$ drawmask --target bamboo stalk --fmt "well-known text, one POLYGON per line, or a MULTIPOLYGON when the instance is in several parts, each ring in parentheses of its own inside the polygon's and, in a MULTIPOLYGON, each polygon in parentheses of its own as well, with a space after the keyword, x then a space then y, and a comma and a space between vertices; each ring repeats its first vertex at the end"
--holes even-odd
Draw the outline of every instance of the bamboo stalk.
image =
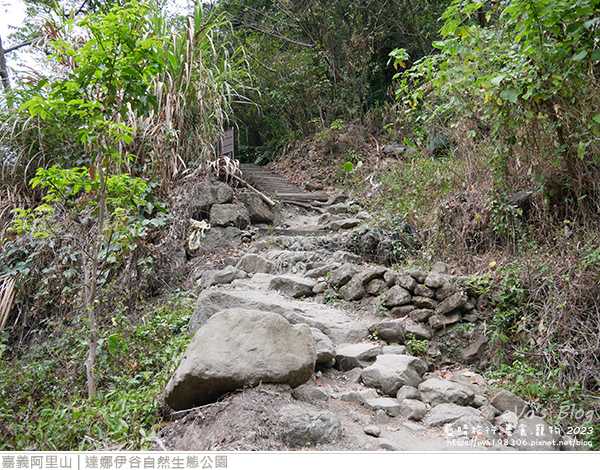
POLYGON ((0 290, 0 332, 5 326, 11 311, 14 299, 16 292, 14 288, 15 282, 14 277, 5 277, 0 290))

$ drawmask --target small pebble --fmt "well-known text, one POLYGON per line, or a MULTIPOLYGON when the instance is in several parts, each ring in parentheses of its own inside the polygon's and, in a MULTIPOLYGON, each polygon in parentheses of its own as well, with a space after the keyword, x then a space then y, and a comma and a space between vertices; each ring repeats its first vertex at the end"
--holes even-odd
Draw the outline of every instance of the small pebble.
POLYGON ((364 432, 368 435, 374 436, 375 437, 379 437, 381 433, 381 429, 377 426, 371 425, 364 428, 364 432))

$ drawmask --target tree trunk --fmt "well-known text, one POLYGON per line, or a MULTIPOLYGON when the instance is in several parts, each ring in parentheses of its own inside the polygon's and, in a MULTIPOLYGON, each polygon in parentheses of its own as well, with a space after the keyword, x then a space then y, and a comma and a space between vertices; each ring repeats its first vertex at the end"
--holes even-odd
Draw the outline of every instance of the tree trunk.
POLYGON ((10 89, 10 82, 9 82, 7 66, 6 67, 5 51, 2 45, 2 39, 0 35, 0 78, 3 87, 6 92, 10 89))
POLYGON ((88 387, 88 398, 91 399, 96 395, 97 387, 94 370, 95 361, 98 344, 98 329, 95 314, 95 305, 97 290, 99 263, 99 254, 102 244, 104 236, 104 220, 106 209, 106 187, 104 171, 100 161, 101 153, 99 150, 96 165, 100 181, 100 195, 98 219, 98 232, 95 245, 93 249, 91 263, 91 269, 88 292, 86 296, 86 305, 88 313, 89 326, 90 330, 90 344, 88 356, 86 363, 88 387))

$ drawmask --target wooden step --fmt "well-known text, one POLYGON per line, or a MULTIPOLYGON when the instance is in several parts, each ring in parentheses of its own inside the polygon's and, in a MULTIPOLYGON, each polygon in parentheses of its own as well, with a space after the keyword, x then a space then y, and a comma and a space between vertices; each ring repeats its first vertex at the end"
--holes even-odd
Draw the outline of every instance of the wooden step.
POLYGON ((283 201, 300 201, 304 202, 317 201, 327 201, 330 197, 321 192, 311 193, 305 191, 282 176, 267 168, 252 164, 241 164, 240 169, 244 179, 255 188, 262 192, 273 196, 283 201))

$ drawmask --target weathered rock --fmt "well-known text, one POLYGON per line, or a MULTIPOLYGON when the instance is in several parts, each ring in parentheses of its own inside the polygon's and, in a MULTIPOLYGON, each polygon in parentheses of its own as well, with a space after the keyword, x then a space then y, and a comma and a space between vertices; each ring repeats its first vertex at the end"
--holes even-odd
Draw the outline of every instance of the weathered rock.
POLYGON ((420 284, 417 284, 415 287, 413 292, 415 296, 420 297, 424 297, 432 299, 435 297, 436 291, 436 290, 420 284))
POLYGON ((513 393, 507 390, 502 390, 494 396, 490 403, 501 412, 509 411, 513 411, 517 416, 521 416, 528 408, 528 404, 522 399, 513 393))
POLYGON ((336 351, 336 367, 342 370, 349 370, 358 367, 363 368, 369 365, 378 355, 382 354, 382 350, 381 346, 365 342, 366 343, 360 343, 348 345, 340 348, 336 351))
POLYGON ((205 289, 211 287, 215 285, 232 283, 231 282, 235 279, 239 272, 239 270, 231 266, 228 266, 221 270, 213 270, 205 271, 202 275, 201 279, 197 283, 201 288, 205 289))
POLYGON ((364 283, 367 284, 374 279, 378 278, 382 278, 387 270, 385 267, 377 265, 378 266, 373 266, 362 270, 361 272, 356 275, 359 280, 364 283))
POLYGON ((328 282, 322 281, 324 282, 317 282, 313 288, 313 292, 315 295, 322 294, 327 291, 329 287, 327 283, 328 282))
POLYGON ((340 267, 340 265, 336 263, 329 264, 308 270, 304 275, 309 278, 318 278, 327 276, 331 271, 340 267))
POLYGON ((212 205, 217 204, 224 204, 232 202, 234 194, 233 189, 226 184, 221 182, 211 180, 204 183, 199 188, 197 196, 194 201, 191 202, 190 212, 198 218, 203 213, 208 213, 212 205))
POLYGON ((395 285, 389 289, 384 300, 383 304, 386 308, 390 309, 394 307, 404 305, 410 303, 412 298, 410 292, 403 288, 399 286, 395 285))
POLYGON ((294 399, 310 403, 315 402, 323 402, 327 401, 330 397, 326 390, 322 387, 313 386, 313 385, 304 384, 299 386, 292 391, 292 396, 294 399))
POLYGON ((388 314, 392 317, 397 318, 402 318, 409 314, 414 310, 416 309, 415 305, 411 304, 405 304, 407 305, 403 305, 395 307, 389 310, 388 314))
POLYGON ((312 445, 317 444, 332 443, 341 437, 342 431, 341 423, 338 417, 330 411, 324 410, 311 410, 294 405, 285 406, 280 412, 280 416, 284 427, 284 433, 282 437, 291 445, 302 447, 308 444, 312 445))
POLYGON ((480 408, 483 406, 489 405, 489 400, 483 395, 478 395, 475 391, 475 396, 473 401, 470 406, 472 406, 475 408, 480 408))
POLYGON ((275 267, 273 262, 259 255, 250 253, 243 256, 236 267, 245 271, 249 273, 264 273, 268 274, 274 272, 274 267, 275 267))
POLYGON ((377 398, 367 398, 364 404, 365 408, 375 411, 381 410, 385 411, 388 415, 393 417, 399 415, 401 407, 400 403, 396 400, 392 398, 384 397, 379 397, 377 398))
POLYGON ((450 380, 454 382, 460 383, 467 386, 477 395, 482 395, 486 392, 485 387, 487 386, 487 382, 484 377, 467 369, 462 370, 454 372, 451 377, 450 380))
POLYGON ((444 263, 440 261, 439 261, 434 264, 434 265, 431 270, 432 273, 442 274, 443 275, 448 274, 448 266, 444 263))
POLYGON ((447 282, 447 278, 443 275, 438 273, 430 273, 427 277, 424 282, 425 286, 429 287, 433 289, 437 289, 439 288, 447 282))
POLYGON ((394 271, 387 270, 384 275, 384 279, 386 283, 387 283, 389 287, 391 287, 396 284, 395 283, 398 273, 392 272, 394 271))
POLYGON ((517 424, 516 430, 512 436, 508 438, 507 445, 521 451, 541 451, 545 452, 558 450, 560 446, 560 435, 556 433, 554 428, 551 429, 550 425, 540 417, 534 416, 526 419, 520 419, 517 424))
POLYGON ((420 340, 431 340, 433 336, 432 332, 426 327, 408 318, 402 320, 405 330, 406 334, 410 334, 414 335, 415 339, 420 340))
POLYGON ((447 298, 438 304, 436 308, 436 313, 443 315, 458 310, 466 304, 468 297, 465 292, 456 292, 456 293, 447 298))
POLYGON ((355 301, 361 299, 367 295, 367 291, 364 285, 360 279, 355 276, 348 282, 339 290, 339 295, 342 299, 350 301, 355 301))
POLYGON ((196 302, 194 311, 189 323, 189 331, 194 334, 212 315, 223 310, 237 307, 278 313, 283 316, 292 324, 304 323, 320 330, 330 338, 335 344, 352 343, 357 342, 368 335, 368 329, 359 323, 352 320, 344 313, 332 307, 297 300, 287 299, 275 292, 261 292, 256 289, 240 288, 234 290, 225 288, 213 288, 201 292, 196 302))
POLYGON ((328 206, 330 206, 338 204, 345 203, 349 198, 348 194, 342 192, 334 195, 331 195, 326 204, 328 206))
POLYGON ((380 278, 377 278, 370 281, 366 286, 366 290, 369 295, 376 296, 380 295, 387 291, 389 287, 386 281, 380 278))
POLYGON ((412 420, 416 421, 422 419, 426 415, 427 411, 427 405, 421 401, 417 399, 412 399, 404 399, 401 404, 401 415, 406 418, 412 420))
POLYGON ((381 430, 382 429, 377 426, 373 425, 368 425, 370 426, 365 427, 363 431, 368 435, 375 437, 379 437, 381 434, 381 430))
POLYGON ((270 283, 270 288, 278 291, 285 295, 295 298, 305 297, 313 295, 313 289, 316 285, 316 281, 298 276, 279 276, 273 278, 270 283))
POLYGON ((398 390, 404 385, 416 386, 423 381, 422 376, 428 368, 426 363, 420 359, 412 356, 394 355, 379 355, 374 364, 364 369, 361 376, 364 384, 370 386, 380 389, 384 393, 388 395, 395 395, 398 390))
POLYGON ((388 354, 405 355, 407 354, 407 350, 406 346, 402 345, 388 345, 383 347, 383 354, 388 354))
POLYGON ((435 297, 438 301, 443 301, 449 297, 457 292, 456 286, 453 283, 449 282, 445 282, 441 287, 436 290, 435 297))
POLYGON ((399 274, 396 278, 395 284, 411 292, 413 292, 417 285, 415 279, 411 276, 407 274, 399 274))
POLYGON ((429 319, 428 318, 435 314, 435 311, 431 309, 417 309, 412 311, 409 315, 411 319, 417 322, 425 322, 429 319))
POLYGON ((432 427, 441 426, 447 423, 453 422, 461 418, 480 418, 481 416, 479 411, 471 407, 458 405, 451 403, 444 403, 433 407, 426 415, 423 419, 423 423, 428 427, 432 427))
POLYGON ((480 361, 485 351, 485 347, 489 340, 489 338, 485 336, 478 336, 472 344, 462 350, 462 357, 466 364, 472 364, 480 361))
POLYGON ((316 328, 311 328, 311 332, 313 336, 315 342, 316 356, 316 362, 319 364, 325 364, 329 362, 335 358, 335 349, 331 339, 327 336, 320 330, 316 328))
POLYGON ((428 322, 431 327, 435 330, 439 330, 440 329, 458 322, 462 319, 461 312, 455 311, 445 315, 436 315, 429 317, 428 322))
POLYGON ((340 400, 358 404, 363 406, 367 399, 375 399, 380 397, 374 389, 366 389, 368 390, 355 391, 351 391, 340 394, 340 400))
POLYGON ((241 230, 245 230, 250 224, 250 218, 244 205, 240 204, 215 204, 211 207, 210 214, 210 224, 214 227, 235 227, 241 230))
POLYGON ((416 283, 422 284, 424 283, 426 278, 428 274, 424 271, 416 269, 411 269, 413 270, 409 270, 406 272, 418 282, 416 283))
POLYGON ((465 385, 447 380, 436 378, 431 378, 419 384, 418 389, 420 394, 421 400, 434 406, 444 403, 454 403, 463 406, 469 405, 473 402, 475 395, 473 391, 465 385))
POLYGON ((420 400, 420 395, 418 389, 414 387, 406 385, 401 387, 398 391, 396 395, 396 399, 401 403, 405 400, 409 399, 416 400, 420 400))
POLYGON ((333 287, 341 287, 350 281, 355 274, 359 271, 359 267, 357 265, 350 263, 345 263, 345 264, 329 272, 328 283, 333 287))
POLYGON ((251 222, 260 223, 273 222, 275 218, 275 214, 271 208, 260 195, 250 190, 245 189, 239 192, 238 196, 246 208, 251 222))
POLYGON ((325 209, 327 213, 336 214, 344 214, 349 212, 349 206, 343 203, 338 203, 330 206, 329 206, 325 209))
POLYGON ((412 298, 412 300, 416 307, 420 309, 428 309, 433 310, 437 307, 438 303, 434 299, 427 297, 422 297, 416 296, 412 298))
POLYGON ((405 340, 405 332, 403 323, 398 320, 391 320, 387 321, 384 321, 373 324, 369 327, 369 331, 373 334, 377 334, 378 338, 382 339, 390 343, 397 343, 404 344, 405 340))
POLYGON ((334 231, 345 229, 350 229, 356 227, 363 221, 357 218, 346 218, 339 220, 333 220, 329 225, 330 229, 334 231))
POLYGON ((340 216, 325 212, 317 220, 317 224, 319 228, 327 230, 330 229, 330 225, 334 220, 338 220, 341 218, 340 216))
POLYGON ((188 245, 187 254, 191 257, 201 256, 204 253, 212 253, 219 252, 226 248, 240 245, 242 241, 242 236, 243 232, 238 228, 230 226, 228 227, 212 227, 204 233, 203 237, 199 239, 195 250, 191 250, 188 245))
POLYGON ((296 387, 308 381, 312 375, 316 359, 315 344, 309 328, 305 325, 292 325, 280 315, 273 313, 238 308, 223 311, 213 316, 194 336, 181 363, 166 387, 165 400, 175 411, 214 402, 224 394, 248 386, 253 386, 261 382, 284 383, 296 387))

